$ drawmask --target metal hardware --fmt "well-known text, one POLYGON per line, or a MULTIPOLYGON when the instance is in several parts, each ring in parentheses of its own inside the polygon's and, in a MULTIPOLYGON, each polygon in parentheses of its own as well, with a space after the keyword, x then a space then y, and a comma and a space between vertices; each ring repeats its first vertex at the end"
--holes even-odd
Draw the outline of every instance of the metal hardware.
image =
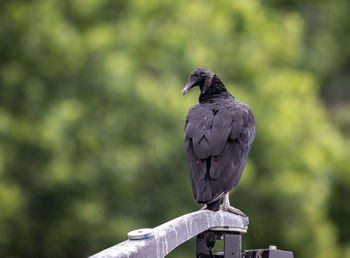
POLYGON ((233 232, 229 230, 225 231, 215 231, 209 230, 197 235, 196 250, 196 257, 199 258, 293 258, 293 253, 289 251, 278 250, 276 246, 270 245, 269 249, 241 250, 241 232, 233 232), (221 240, 224 239, 224 252, 220 252, 214 253, 214 247, 216 240, 221 240))

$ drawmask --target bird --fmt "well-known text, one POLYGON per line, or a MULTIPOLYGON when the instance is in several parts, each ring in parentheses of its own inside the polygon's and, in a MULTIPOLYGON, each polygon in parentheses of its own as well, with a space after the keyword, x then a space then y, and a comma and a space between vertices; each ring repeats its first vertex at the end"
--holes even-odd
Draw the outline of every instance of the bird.
POLYGON ((248 155, 255 137, 255 119, 253 114, 248 105, 237 101, 227 90, 220 78, 208 68, 203 66, 198 66, 191 74, 185 86, 182 91, 182 96, 195 86, 199 86, 200 90, 199 104, 195 105, 190 108, 186 117, 184 138, 184 142, 187 153, 190 170, 190 174, 193 193, 197 203, 204 204, 202 209, 206 209, 214 211, 223 210, 242 216, 246 216, 243 212, 234 207, 230 206, 229 193, 238 183, 245 167, 248 155))

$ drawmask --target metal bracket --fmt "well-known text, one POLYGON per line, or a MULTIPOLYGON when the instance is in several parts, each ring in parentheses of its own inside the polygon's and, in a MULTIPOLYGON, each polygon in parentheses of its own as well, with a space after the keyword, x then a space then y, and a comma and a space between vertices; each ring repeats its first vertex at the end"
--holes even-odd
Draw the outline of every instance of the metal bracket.
POLYGON ((294 257, 292 252, 288 251, 271 249, 258 249, 254 250, 245 250, 243 253, 243 254, 242 258, 292 258, 294 257))
POLYGON ((197 235, 196 250, 196 257, 199 258, 293 258, 293 253, 289 251, 277 250, 277 246, 270 246, 270 249, 241 250, 241 245, 242 239, 241 232, 225 231, 215 231, 209 230, 197 235), (224 252, 220 252, 214 253, 214 247, 216 240, 221 240, 224 239, 224 252))
POLYGON ((228 231, 210 231, 210 230, 197 235, 196 252, 196 257, 199 258, 241 258, 241 234, 236 232, 228 231), (224 238, 224 252, 221 252, 214 254, 213 250, 216 240, 220 240, 224 238))

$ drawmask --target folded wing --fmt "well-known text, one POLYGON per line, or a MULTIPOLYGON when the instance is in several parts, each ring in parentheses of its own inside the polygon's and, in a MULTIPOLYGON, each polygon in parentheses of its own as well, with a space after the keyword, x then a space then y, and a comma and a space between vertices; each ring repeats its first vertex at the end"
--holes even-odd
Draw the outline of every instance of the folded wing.
POLYGON ((250 147, 253 141, 255 132, 255 123, 253 115, 246 104, 237 105, 197 105, 191 108, 186 118, 185 135, 185 146, 188 154, 188 158, 190 165, 192 186, 196 200, 201 203, 206 203, 222 193, 228 191, 238 183, 244 168, 250 147))

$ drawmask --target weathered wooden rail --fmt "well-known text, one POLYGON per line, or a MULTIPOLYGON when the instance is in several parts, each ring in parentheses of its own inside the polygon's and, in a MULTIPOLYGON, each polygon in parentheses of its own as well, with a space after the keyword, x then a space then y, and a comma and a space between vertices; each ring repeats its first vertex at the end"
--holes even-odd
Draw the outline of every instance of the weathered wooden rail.
POLYGON ((207 210, 202 210, 181 216, 154 228, 153 229, 153 237, 140 240, 127 240, 123 242, 102 251, 90 257, 93 258, 120 258, 124 257, 147 258, 161 258, 165 256, 179 245, 207 230, 220 231, 235 232, 238 234, 246 233, 247 231, 249 222, 248 217, 242 217, 226 211, 219 211, 215 212, 207 210))

